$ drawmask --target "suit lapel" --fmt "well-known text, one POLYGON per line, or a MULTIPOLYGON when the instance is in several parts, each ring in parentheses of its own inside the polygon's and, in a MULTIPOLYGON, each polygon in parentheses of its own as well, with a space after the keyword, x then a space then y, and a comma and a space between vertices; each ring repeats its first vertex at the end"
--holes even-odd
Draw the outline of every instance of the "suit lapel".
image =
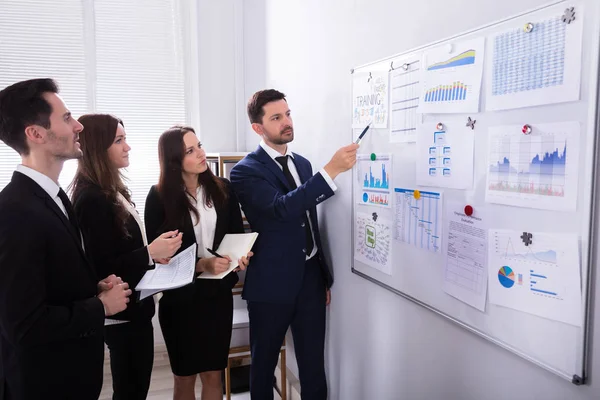
POLYGON ((292 189, 286 179, 281 168, 276 163, 276 161, 271 158, 262 147, 259 146, 255 152, 256 158, 277 178, 280 183, 284 187, 289 191, 292 189))
POLYGON ((301 161, 298 156, 294 153, 293 152, 294 156, 293 161, 297 171, 300 178, 301 184, 303 184, 311 177, 309 176, 308 175, 308 171, 305 167, 305 166, 301 161))
POLYGON ((41 188, 34 182, 36 187, 34 192, 44 203, 46 207, 50 209, 61 222, 75 242, 80 253, 85 262, 85 264, 94 279, 97 279, 96 273, 91 264, 82 246, 82 237, 76 235, 76 233, 70 222, 63 212, 58 206, 54 200, 41 188))

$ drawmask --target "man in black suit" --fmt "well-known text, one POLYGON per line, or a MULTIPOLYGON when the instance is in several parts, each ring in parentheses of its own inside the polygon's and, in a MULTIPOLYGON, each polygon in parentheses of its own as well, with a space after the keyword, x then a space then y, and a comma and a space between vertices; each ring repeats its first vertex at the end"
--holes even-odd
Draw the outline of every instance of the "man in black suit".
POLYGON ((92 267, 86 259, 82 237, 69 200, 57 183, 64 161, 82 156, 78 141, 83 126, 74 119, 59 95, 57 86, 52 79, 35 79, 17 83, 0 91, 0 139, 19 153, 22 159, 8 186, 0 194, 0 358, 4 375, 7 400, 62 399, 92 400, 98 398, 102 386, 104 349, 102 332, 105 317, 124 310, 131 292, 119 278, 111 276, 99 282, 92 267))

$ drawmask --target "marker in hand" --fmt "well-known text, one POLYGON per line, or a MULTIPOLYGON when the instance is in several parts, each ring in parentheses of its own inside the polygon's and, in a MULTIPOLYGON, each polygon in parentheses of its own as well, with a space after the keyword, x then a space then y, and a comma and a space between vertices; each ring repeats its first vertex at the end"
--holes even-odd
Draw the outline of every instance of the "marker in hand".
POLYGON ((359 144, 365 134, 368 130, 372 122, 372 120, 364 129, 354 143, 357 144, 359 144))

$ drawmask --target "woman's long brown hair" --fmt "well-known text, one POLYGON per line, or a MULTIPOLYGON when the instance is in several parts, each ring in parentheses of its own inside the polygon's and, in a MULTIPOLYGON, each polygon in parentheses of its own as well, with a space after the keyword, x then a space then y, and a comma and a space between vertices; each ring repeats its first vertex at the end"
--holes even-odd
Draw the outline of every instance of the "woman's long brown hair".
POLYGON ((79 138, 83 157, 78 160, 78 168, 71 186, 73 193, 73 202, 77 201, 86 187, 93 185, 98 186, 115 209, 115 222, 125 236, 129 235, 126 228, 126 222, 129 217, 129 213, 117 198, 119 192, 131 203, 130 192, 124 183, 120 171, 111 164, 108 155, 108 149, 114 142, 118 125, 124 123, 118 118, 108 114, 87 114, 81 116, 78 120, 84 127, 84 132, 79 138))
MULTIPOLYGON (((186 192, 182 167, 185 151, 184 135, 189 132, 196 134, 194 129, 189 126, 178 125, 168 129, 159 137, 159 145, 160 176, 157 189, 165 208, 165 220, 163 228, 168 229, 182 228, 187 214, 191 212, 196 216, 196 221, 199 221, 199 214, 190 197, 186 192)), ((198 184, 205 189, 204 203, 208 207, 221 208, 227 200, 227 192, 224 182, 213 174, 209 167, 205 172, 198 175, 198 184)))

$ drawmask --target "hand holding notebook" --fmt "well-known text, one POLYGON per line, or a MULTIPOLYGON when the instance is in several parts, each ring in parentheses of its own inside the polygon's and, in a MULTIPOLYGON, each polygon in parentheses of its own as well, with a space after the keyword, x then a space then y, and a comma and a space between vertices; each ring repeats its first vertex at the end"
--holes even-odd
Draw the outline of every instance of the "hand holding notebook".
POLYGON ((238 260, 247 255, 250 251, 259 233, 255 233, 233 234, 226 234, 217 250, 206 249, 216 257, 222 258, 226 256, 230 258, 229 268, 225 271, 218 274, 214 274, 207 271, 198 276, 198 279, 221 279, 239 266, 238 260))

